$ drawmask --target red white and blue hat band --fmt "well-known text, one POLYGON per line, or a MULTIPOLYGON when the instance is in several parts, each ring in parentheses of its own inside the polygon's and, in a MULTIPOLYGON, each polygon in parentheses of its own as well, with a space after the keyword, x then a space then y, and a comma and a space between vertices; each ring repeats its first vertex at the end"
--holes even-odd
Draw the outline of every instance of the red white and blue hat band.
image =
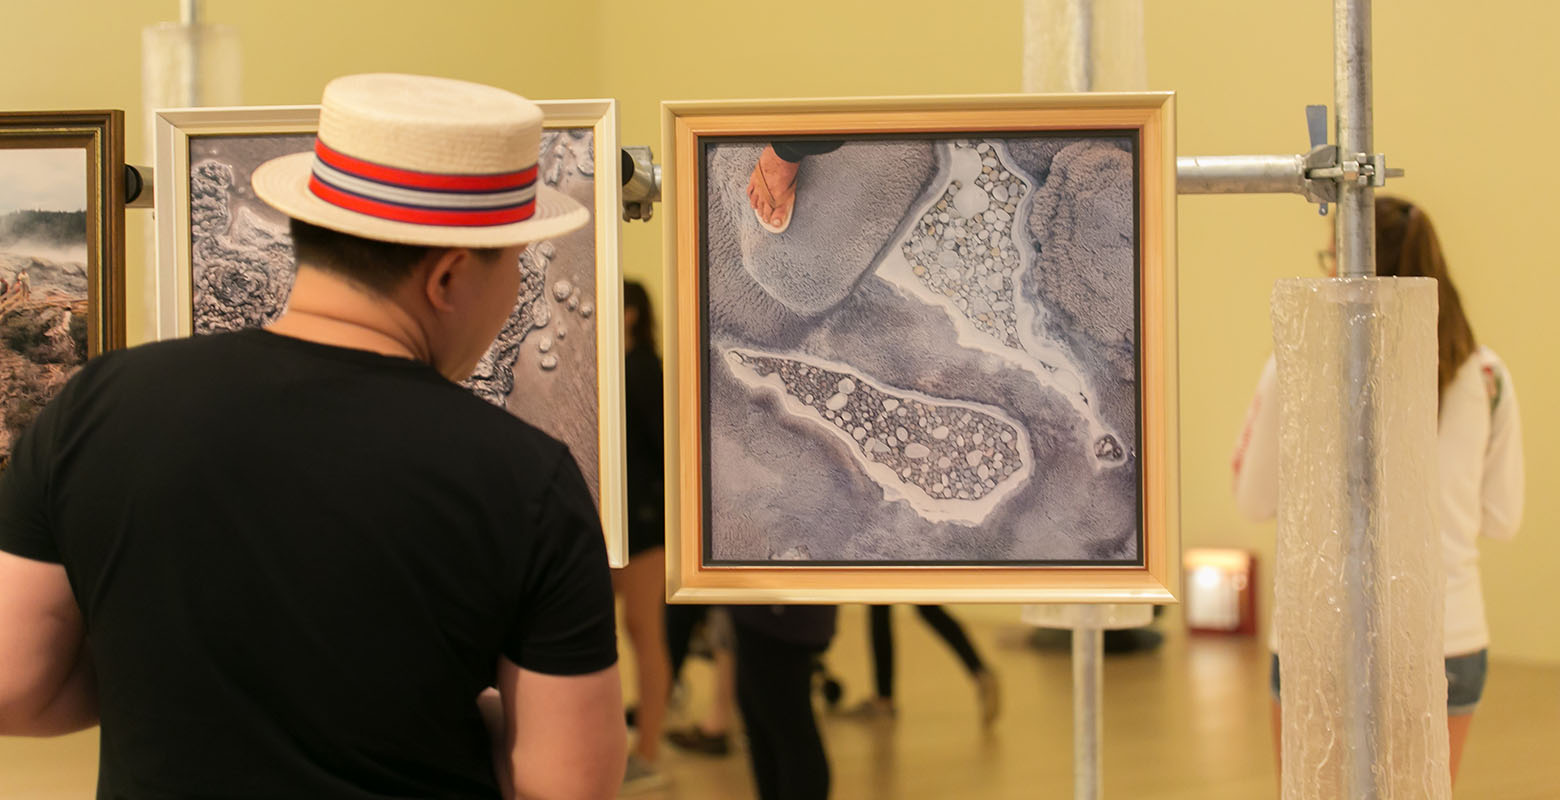
POLYGON ((384 220, 424 225, 481 227, 511 224, 531 218, 535 212, 537 165, 513 172, 490 174, 445 174, 408 170, 365 161, 334 150, 317 139, 309 186, 311 193, 332 205, 384 220))

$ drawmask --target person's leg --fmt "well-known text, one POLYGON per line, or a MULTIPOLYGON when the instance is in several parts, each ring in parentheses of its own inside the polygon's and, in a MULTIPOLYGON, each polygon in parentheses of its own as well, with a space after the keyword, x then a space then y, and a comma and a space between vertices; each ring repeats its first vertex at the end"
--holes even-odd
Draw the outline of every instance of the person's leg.
POLYGON ((869 629, 873 659, 874 679, 877 698, 892 701, 894 696, 895 668, 895 651, 892 624, 892 606, 886 605, 869 606, 869 629))
POLYGON ((1271 716, 1272 737, 1275 759, 1275 774, 1278 778, 1280 786, 1282 788, 1282 716, 1281 705, 1277 699, 1272 699, 1271 704, 1271 716))
POLYGON ((873 672, 875 693, 843 712, 846 717, 865 721, 892 718, 896 713, 893 696, 895 680, 895 650, 892 623, 892 606, 884 605, 868 606, 869 617, 868 621, 873 663, 873 672))
POLYGON ((704 717, 692 726, 668 732, 667 739, 682 749, 707 755, 722 756, 728 754, 730 747, 729 736, 734 724, 736 709, 736 663, 731 636, 729 618, 722 609, 712 609, 705 628, 711 645, 715 676, 714 694, 711 705, 704 717))
POLYGON ((781 800, 780 787, 781 776, 777 751, 781 745, 772 729, 773 685, 776 679, 767 646, 768 638, 737 625, 736 630, 735 686, 737 703, 744 720, 744 727, 749 742, 748 755, 759 800, 781 800))
POLYGON ((818 651, 801 647, 790 647, 791 653, 783 660, 785 675, 781 683, 783 689, 777 693, 777 728, 785 743, 779 754, 783 780, 780 797, 784 800, 827 800, 831 782, 830 767, 812 704, 812 667, 818 651))
POLYGON ((917 605, 916 609, 922 618, 956 654, 972 677, 977 675, 986 669, 984 664, 962 626, 940 605, 917 605))
POLYGON ((920 605, 915 607, 922 618, 944 641, 957 655, 976 685, 983 725, 992 725, 1000 713, 1000 686, 995 674, 988 670, 962 626, 939 605, 920 605))
POLYGON ((664 548, 654 548, 634 555, 627 566, 613 574, 615 587, 624 600, 625 624, 634 653, 638 688, 638 709, 636 714, 637 740, 635 754, 651 764, 656 762, 667 708, 670 685, 670 667, 666 649, 666 636, 664 626, 664 548))
POLYGON ((1449 766, 1451 781, 1454 787, 1459 773, 1460 764, 1473 719, 1473 713, 1448 716, 1448 726, 1450 750, 1449 766))
POLYGON ((709 605, 666 605, 665 622, 667 644, 670 668, 670 681, 674 686, 680 679, 681 671, 689 653, 693 633, 700 621, 706 619, 709 605))
POLYGON ((714 652, 715 684, 711 707, 699 726, 704 732, 714 735, 724 735, 731 729, 734 717, 735 679, 735 656, 729 649, 719 648, 714 652))
POLYGON ((1460 763, 1471 727, 1474 712, 1481 698, 1487 675, 1487 648, 1473 653, 1445 658, 1445 666, 1448 683, 1448 707, 1449 759, 1450 778, 1454 786, 1459 773, 1460 763))
POLYGON ((804 139, 798 140, 775 141, 771 146, 777 157, 791 163, 798 163, 808 156, 820 155, 833 152, 843 146, 843 140, 833 139, 804 139))
POLYGON ((760 800, 827 800, 830 781, 830 769, 812 705, 812 672, 817 650, 774 639, 738 625, 738 693, 752 746, 755 774, 760 780, 760 800), (758 749, 761 744, 769 750, 774 762, 765 766, 765 771, 772 768, 776 777, 773 794, 764 794, 765 772, 760 770, 758 749), (763 732, 764 742, 752 735, 755 727, 763 732))

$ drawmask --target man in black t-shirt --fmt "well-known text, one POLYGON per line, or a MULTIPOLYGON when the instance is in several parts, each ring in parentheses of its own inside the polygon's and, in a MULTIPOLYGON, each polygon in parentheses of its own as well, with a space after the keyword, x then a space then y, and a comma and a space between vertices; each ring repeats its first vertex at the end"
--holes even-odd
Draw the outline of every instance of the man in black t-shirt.
POLYGON ((20 439, 0 483, 0 734, 53 735, 102 724, 99 798, 612 797, 620 784, 625 756, 610 580, 595 506, 566 447, 457 386, 482 356, 516 303, 523 246, 582 226, 589 213, 535 180, 542 112, 523 98, 486 86, 410 76, 369 75, 339 79, 326 88, 317 151, 268 163, 253 176, 257 194, 292 217, 299 272, 287 312, 270 328, 163 343, 103 355, 88 363, 20 439))

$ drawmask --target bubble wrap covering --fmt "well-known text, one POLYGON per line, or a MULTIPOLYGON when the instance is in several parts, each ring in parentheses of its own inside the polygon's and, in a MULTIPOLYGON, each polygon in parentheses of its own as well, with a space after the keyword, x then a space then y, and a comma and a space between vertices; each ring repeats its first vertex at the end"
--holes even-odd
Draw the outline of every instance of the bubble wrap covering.
POLYGON ((1272 304, 1279 385, 1280 451, 1275 617, 1280 639, 1283 766, 1282 795, 1285 800, 1344 798, 1438 800, 1450 797, 1443 656, 1444 576, 1437 523, 1436 476, 1436 287, 1432 279, 1289 279, 1276 284, 1272 304), (1363 421, 1364 437, 1355 438, 1351 419, 1363 421))
POLYGON ((1021 90, 1028 92, 1139 91, 1148 87, 1143 0, 1025 0, 1023 7, 1024 59, 1021 90))

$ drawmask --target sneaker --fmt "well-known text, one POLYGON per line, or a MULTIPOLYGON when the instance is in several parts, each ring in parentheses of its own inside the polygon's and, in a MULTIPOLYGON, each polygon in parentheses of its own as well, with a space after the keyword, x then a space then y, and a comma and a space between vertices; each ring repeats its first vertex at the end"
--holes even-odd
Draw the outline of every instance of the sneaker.
POLYGON ((1001 704, 1000 685, 996 676, 988 670, 980 670, 975 677, 982 724, 986 727, 991 727, 1000 714, 1001 704))
POLYGON ((897 710, 892 701, 884 698, 873 697, 866 699, 840 713, 845 718, 864 721, 894 720, 897 715, 897 710))
POLYGON ((635 796, 664 789, 670 785, 670 779, 666 774, 632 752, 628 757, 626 770, 621 789, 618 794, 619 797, 635 796))
POLYGON ((669 731, 665 736, 671 743, 683 750, 711 756, 724 756, 730 753, 730 736, 726 733, 712 734, 706 732, 696 724, 686 728, 669 731))

